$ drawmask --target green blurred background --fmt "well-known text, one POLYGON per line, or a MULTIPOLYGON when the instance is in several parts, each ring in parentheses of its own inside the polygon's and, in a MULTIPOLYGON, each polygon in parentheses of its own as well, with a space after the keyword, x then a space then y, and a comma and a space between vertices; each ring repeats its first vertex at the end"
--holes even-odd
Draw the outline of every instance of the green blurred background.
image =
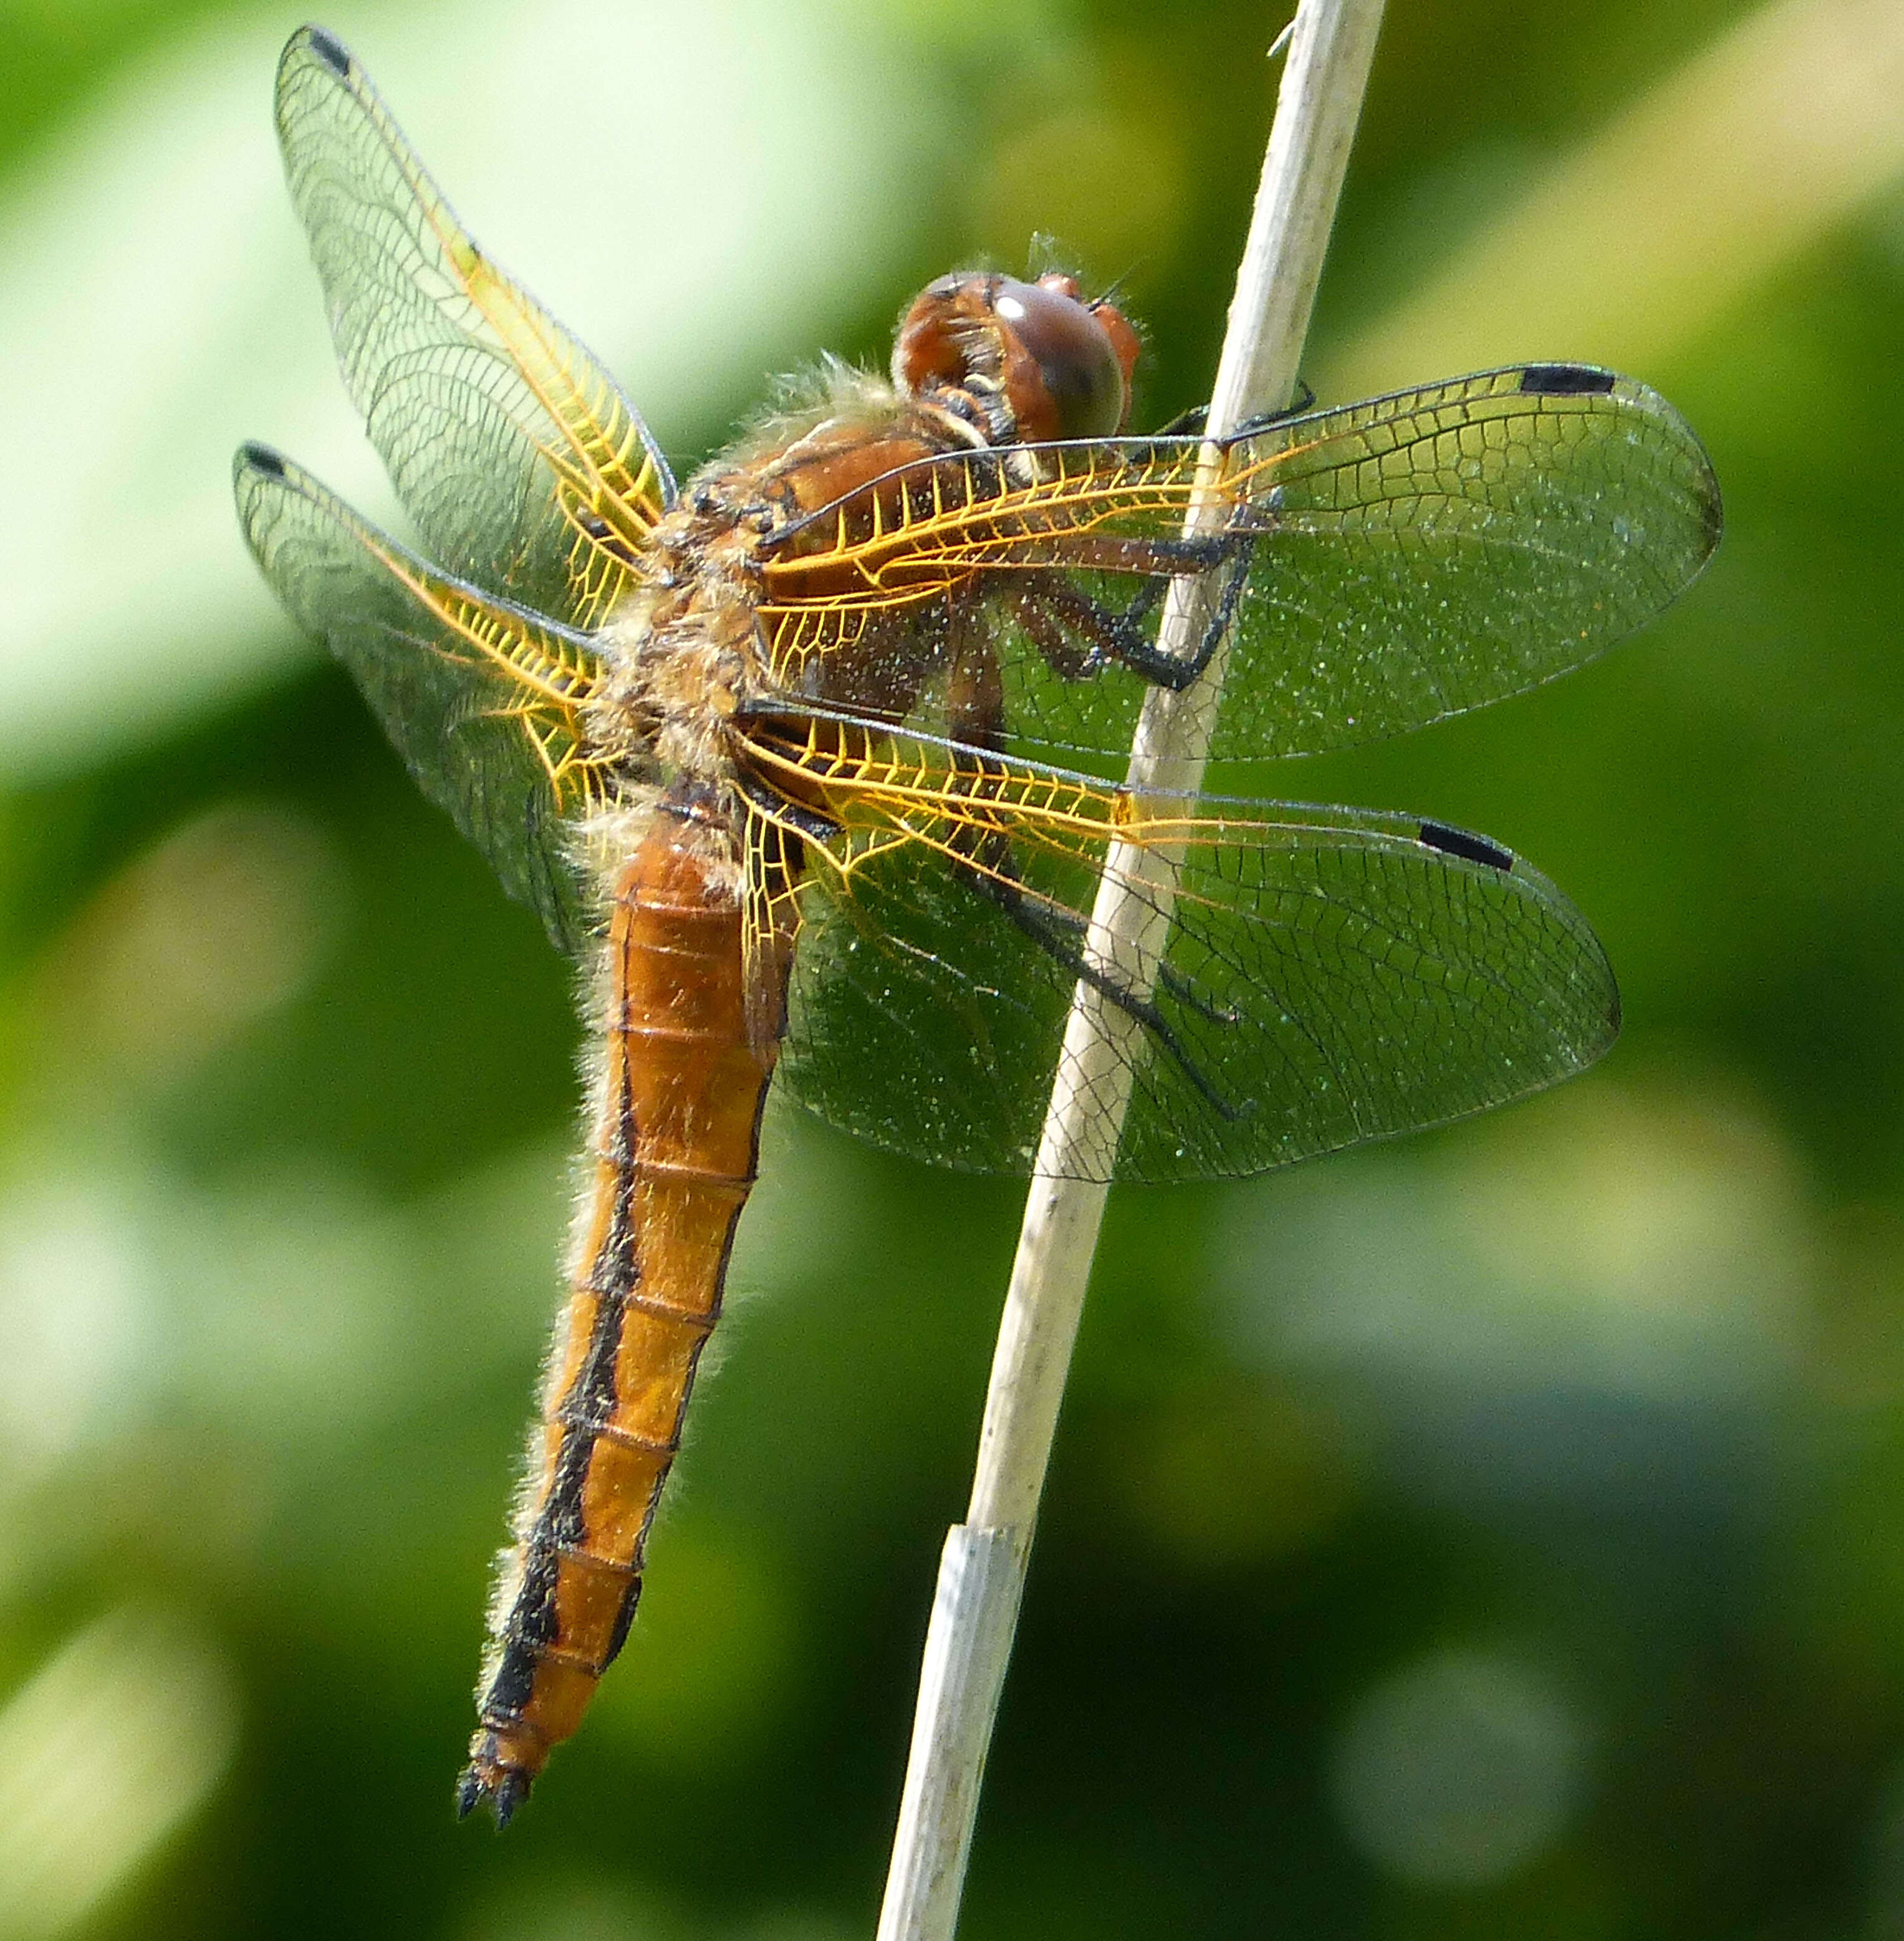
MULTIPOLYGON (((1904 680, 1896 648, 1904 599, 1904 9, 1894 1, 1394 0, 1307 367, 1324 400, 1526 355, 1614 362, 1664 388, 1707 439, 1729 503, 1725 546, 1682 609, 1599 666, 1538 694, 1385 749, 1290 767, 1279 793, 1430 812, 1529 853, 1599 928, 1624 985, 1627 1035, 1603 1068, 1554 1096, 1450 1132, 1237 1188, 1113 1197, 979 1827, 963 1932, 971 1936, 1904 1936, 1904 680)), ((406 1936, 465 1941, 836 1941, 872 1930, 941 1534, 961 1512, 1018 1193, 919 1170, 775 1114, 712 1376, 699 1388, 632 1646, 509 1835, 451 1820, 485 1590, 557 1280, 576 1049, 566 971, 406 779, 340 675, 288 631, 244 556, 226 496, 231 446, 268 437, 381 515, 389 500, 341 392, 269 134, 272 66, 296 12, 217 0, 6 0, 0 29, 0 1937, 406 1936)), ((1156 423, 1207 393, 1272 99, 1275 14, 1221 1, 474 1, 331 11, 476 233, 617 367, 683 468, 718 447, 778 371, 830 348, 876 361, 911 291, 978 254, 1016 267, 1036 230, 1127 294, 1151 342, 1139 421, 1156 423)))

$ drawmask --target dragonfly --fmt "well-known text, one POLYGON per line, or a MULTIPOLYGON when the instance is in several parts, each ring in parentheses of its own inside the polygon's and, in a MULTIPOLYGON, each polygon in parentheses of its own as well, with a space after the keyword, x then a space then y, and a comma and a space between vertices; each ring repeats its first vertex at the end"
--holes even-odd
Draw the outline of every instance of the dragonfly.
POLYGON ((1542 875, 1494 840, 1417 816, 1152 791, 1119 779, 1146 694, 1189 686, 1225 641, 1229 667, 1211 753, 1241 763, 1321 751, 1407 731, 1521 692, 1579 665, 1662 611, 1699 573, 1721 530, 1716 482, 1688 426, 1645 384, 1581 363, 1526 364, 1258 420, 1216 441, 1193 419, 1146 437, 1127 429, 1138 332, 1070 275, 957 272, 931 284, 904 313, 887 374, 831 363, 683 486, 614 378, 464 231, 350 53, 326 31, 302 29, 281 58, 275 112, 292 200, 308 234, 344 379, 421 544, 414 550, 369 523, 276 450, 247 443, 234 465, 242 530, 283 604, 347 670, 418 781, 580 965, 592 1052, 583 1191, 522 1491, 498 1570, 459 1812, 485 1803, 507 1824, 623 1646, 641 1591, 650 1529, 751 1183, 769 1081, 823 1117, 896 1153, 978 1172, 1030 1170, 1075 992, 1119 1024, 1128 1114, 1077 1166, 1137 1182, 1237 1177, 1477 1112, 1580 1071, 1617 1033, 1617 987, 1591 929, 1542 875), (1154 858, 1155 961, 1133 967, 1093 943, 1088 912, 1113 852, 1154 858), (1186 653, 1159 636, 1168 589, 1190 579, 1212 591, 1186 653))

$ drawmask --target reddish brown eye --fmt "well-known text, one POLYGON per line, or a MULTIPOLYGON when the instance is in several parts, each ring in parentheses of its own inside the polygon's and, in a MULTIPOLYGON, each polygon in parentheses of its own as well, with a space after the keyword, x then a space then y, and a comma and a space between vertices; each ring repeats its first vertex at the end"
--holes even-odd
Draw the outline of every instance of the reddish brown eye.
POLYGON ((993 313, 1036 363, 1057 417, 1058 436, 1073 439, 1110 436, 1120 429, 1126 409, 1125 374, 1112 341, 1093 313, 1070 295, 1045 286, 1000 278, 993 288, 993 313))

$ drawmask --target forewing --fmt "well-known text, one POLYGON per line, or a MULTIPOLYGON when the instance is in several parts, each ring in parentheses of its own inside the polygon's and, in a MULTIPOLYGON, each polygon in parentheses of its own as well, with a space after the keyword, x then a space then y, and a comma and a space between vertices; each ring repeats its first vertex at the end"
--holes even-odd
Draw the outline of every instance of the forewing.
POLYGON ((1238 484, 1251 516, 1267 523, 1238 617, 1237 689, 1219 738, 1219 754, 1294 753, 1391 735, 1518 692, 1577 666, 1663 611, 1695 577, 1718 543, 1721 521, 1718 487, 1703 450, 1679 414, 1644 384, 1577 366, 1531 366, 1480 375, 1270 427, 1235 448, 1238 484))
POLYGON ((240 522, 267 579, 298 624, 323 640, 348 670, 424 792, 489 859, 509 893, 536 908, 558 946, 574 952, 591 928, 593 912, 571 857, 568 823, 602 800, 602 781, 581 750, 580 712, 598 674, 586 638, 436 571, 360 518, 298 466, 267 448, 246 445, 234 464, 240 522))
POLYGON ((767 619, 782 684, 844 705, 939 628, 952 602, 987 604, 999 618, 1010 733, 1024 751, 1124 752, 1146 683, 1117 665, 1085 682, 1061 679, 1033 639, 1057 628, 1088 647, 1079 612, 1155 634, 1163 579, 1200 570, 1244 576, 1213 753, 1220 760, 1307 753, 1391 735, 1517 692, 1578 665, 1661 611, 1695 576, 1716 543, 1721 519, 1717 487, 1700 445, 1675 411, 1646 386, 1584 366, 1531 365, 1492 371, 1271 423, 1229 442, 1219 510, 1208 532, 1184 540, 1200 451, 1195 440, 1110 441, 956 454, 912 466, 806 520, 776 543, 767 573, 767 619), (1048 594, 1057 569, 1068 570, 1059 595, 1048 594))
POLYGON ((1115 1175, 1149 1182, 1249 1175, 1315 1154, 1456 1119, 1554 1083, 1590 1065, 1618 1032, 1618 996, 1603 953, 1584 921, 1545 879, 1496 845, 1431 823, 1371 812, 1245 802, 1210 802, 1191 817, 1172 799, 1149 799, 1015 764, 996 764, 985 781, 950 773, 932 747, 898 740, 890 755, 834 764, 827 812, 848 825, 844 873, 822 863, 809 883, 780 1081, 796 1098, 846 1129, 911 1157, 988 1172, 1029 1169, 1051 1093, 1097 870, 1113 834, 1180 859, 1159 976, 1146 1007, 1113 1005, 1134 1083, 1115 1175), (976 867, 974 828, 1010 833, 1009 863, 976 867))
POLYGON ((290 39, 279 68, 276 117, 292 197, 309 235, 344 378, 398 491, 430 552, 451 573, 581 628, 592 628, 635 579, 645 536, 674 496, 666 461, 616 382, 581 344, 485 255, 461 227, 360 69, 341 44, 321 29, 306 26, 290 39))

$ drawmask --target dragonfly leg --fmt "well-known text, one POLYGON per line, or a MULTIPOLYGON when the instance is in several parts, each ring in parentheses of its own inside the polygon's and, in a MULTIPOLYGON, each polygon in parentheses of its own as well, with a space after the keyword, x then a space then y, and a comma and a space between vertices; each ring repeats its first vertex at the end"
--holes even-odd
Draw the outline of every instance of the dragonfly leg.
POLYGON ((1142 678, 1172 692, 1182 692, 1202 674, 1231 625, 1247 576, 1247 562, 1258 534, 1244 530, 1226 536, 1214 569, 1223 575, 1220 589, 1195 652, 1187 658, 1164 651, 1137 625, 1161 597, 1165 582, 1153 580, 1140 593, 1123 613, 1113 616, 1116 624, 1105 644, 1109 653, 1142 678))
MULTIPOLYGON (((996 903, 1025 934, 1063 969, 1153 1035, 1219 1116, 1232 1123, 1247 1116, 1249 1107, 1238 1105, 1223 1096, 1192 1056, 1153 998, 1140 994, 1113 971, 1089 961, 1083 947, 1086 924, 1075 912, 1056 908, 1026 892, 1018 876, 1004 832, 991 830, 963 871, 977 891, 996 903)), ((1206 1004, 1192 994, 1180 975, 1165 965, 1160 971, 1159 983, 1214 1022, 1235 1022, 1236 1013, 1206 1004)))
MULTIPOLYGON (((1298 378, 1292 401, 1281 409, 1261 413, 1244 421, 1220 442, 1226 446, 1277 423, 1306 414, 1316 405, 1316 393, 1306 380, 1298 378)), ((1208 417, 1208 405, 1198 405, 1185 409, 1149 436, 1160 440, 1168 438, 1199 436, 1205 432, 1208 417)))
MULTIPOLYGON (((1088 925, 1086 919, 1067 906, 1035 901, 1021 889, 1015 890, 1015 903, 1006 906, 1014 922, 1042 946, 1061 939, 1064 945, 1060 960, 1069 966, 1081 951, 1088 925)), ((1238 1024, 1242 1014, 1233 1007, 1220 1004, 1203 995, 1186 974, 1167 962, 1159 965, 1157 984, 1167 995, 1192 1010, 1208 1022, 1220 1025, 1238 1024)), ((998 891, 1002 885, 988 877, 986 886, 987 894, 998 891)), ((1015 875, 1008 879, 1015 885, 1015 875)))
POLYGON ((1297 379, 1295 394, 1289 404, 1280 409, 1263 412, 1246 420, 1222 442, 1226 448, 1272 426, 1310 412, 1316 403, 1316 393, 1306 380, 1297 379))
POLYGON ((840 825, 818 810, 782 793, 737 765, 733 775, 735 788, 746 803, 767 822, 816 844, 826 845, 841 834, 840 825))
POLYGON ((1162 598, 1171 578, 1162 573, 1149 576, 1124 609, 1109 608, 1058 573, 1042 574, 1017 593, 1018 611, 1029 635, 1061 678, 1088 677, 1115 661, 1154 684, 1180 692, 1202 673, 1229 625, 1245 582, 1247 555, 1258 535, 1249 530, 1224 534, 1193 555, 1193 570, 1225 572, 1221 592, 1195 653, 1188 659, 1161 651, 1142 625, 1162 598), (1045 637, 1055 620, 1088 641, 1090 649, 1082 659, 1055 658, 1045 637), (1031 618, 1039 611, 1043 615, 1042 627, 1031 618))
POLYGON ((1082 651, 1076 646, 1054 605, 1043 597, 1050 576, 1036 576, 1030 582, 1013 588, 1008 598, 1012 613, 1046 665, 1061 680, 1069 682, 1087 678, 1100 670, 1105 658, 1092 640, 1082 651))
MULTIPOLYGON (((996 665, 982 631, 974 631, 958 650, 948 688, 948 717, 966 757, 959 772, 969 782, 975 813, 955 822, 949 839, 953 854, 978 892, 998 904, 1015 925, 1054 961, 1153 1035, 1220 1117, 1234 1121, 1244 1114, 1220 1093, 1192 1057, 1153 998, 1139 994, 1111 971, 1090 962, 1084 949, 1086 923, 1074 912, 1032 896, 1024 887, 1006 829, 983 812, 986 782, 1003 772, 993 751, 1002 743, 1005 699, 996 665)), ((1214 1022, 1235 1022, 1235 1016, 1201 1002, 1169 965, 1159 973, 1163 988, 1214 1022)), ((1054 575, 1050 588, 1067 597, 1074 589, 1054 575)), ((1034 599, 1044 588, 1042 581, 1027 597, 1034 599)))
POLYGON ((1164 577, 1147 579, 1128 607, 1120 611, 1108 608, 1058 573, 1037 574, 1015 591, 1015 604, 1021 623, 1051 670, 1064 680, 1089 678, 1115 661, 1130 665, 1152 650, 1140 625, 1169 582, 1164 577), (1082 656, 1072 649, 1066 634, 1082 638, 1087 646, 1082 656))

